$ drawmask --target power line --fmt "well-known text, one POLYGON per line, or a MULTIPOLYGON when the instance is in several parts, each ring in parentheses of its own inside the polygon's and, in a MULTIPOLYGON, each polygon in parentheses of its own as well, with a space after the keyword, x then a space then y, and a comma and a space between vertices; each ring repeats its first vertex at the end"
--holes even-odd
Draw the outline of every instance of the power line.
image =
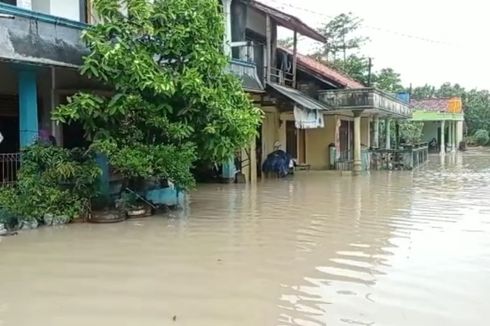
MULTIPOLYGON (((417 40, 422 41, 429 43, 450 46, 456 46, 448 42, 441 41, 418 36, 396 31, 376 26, 369 25, 363 24, 362 26, 366 28, 392 34, 403 37, 417 40)), ((332 19, 336 17, 330 15, 302 7, 276 0, 263 0, 261 1, 273 2, 277 4, 281 5, 283 10, 287 7, 293 9, 298 10, 324 18, 332 19)))

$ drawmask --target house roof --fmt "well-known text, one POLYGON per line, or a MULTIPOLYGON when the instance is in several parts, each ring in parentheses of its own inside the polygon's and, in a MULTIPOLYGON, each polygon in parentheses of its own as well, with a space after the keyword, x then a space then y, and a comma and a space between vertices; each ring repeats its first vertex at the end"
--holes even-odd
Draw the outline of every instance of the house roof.
MULTIPOLYGON (((359 88, 363 88, 367 87, 360 82, 354 79, 348 75, 338 70, 307 56, 297 53, 297 60, 298 66, 303 67, 312 71, 327 79, 332 81, 336 84, 340 85, 341 87, 353 89, 359 88)), ((283 48, 278 49, 285 52, 293 56, 293 51, 289 49, 283 48)))
POLYGON ((280 25, 289 29, 294 30, 303 35, 320 42, 325 43, 326 39, 323 35, 313 28, 309 26, 296 17, 264 4, 264 3, 258 1, 250 0, 248 3, 250 7, 251 7, 265 14, 269 15, 280 25))
POLYGON ((458 98, 434 98, 430 99, 416 100, 410 99, 410 107, 414 110, 422 110, 432 112, 448 112, 450 108, 450 104, 455 100, 461 100, 458 98))

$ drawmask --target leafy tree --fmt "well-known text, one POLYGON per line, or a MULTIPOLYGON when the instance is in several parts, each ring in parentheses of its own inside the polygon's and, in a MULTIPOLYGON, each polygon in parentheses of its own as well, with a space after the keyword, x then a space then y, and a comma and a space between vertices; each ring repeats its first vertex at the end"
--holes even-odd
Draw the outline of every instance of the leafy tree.
POLYGON ((324 25, 319 31, 324 35, 327 41, 318 52, 325 60, 331 60, 342 59, 345 63, 350 54, 356 54, 363 44, 367 42, 368 38, 356 35, 362 24, 362 19, 353 15, 350 11, 348 14, 343 13, 335 17, 324 25))
POLYGON ((94 6, 103 23, 89 27, 82 36, 90 51, 85 58, 81 73, 111 86, 115 92, 108 98, 90 93, 82 92, 72 97, 70 103, 59 107, 54 114, 54 119, 63 123, 77 121, 82 124, 92 142, 91 147, 107 155, 110 164, 128 178, 150 178, 169 179, 184 188, 192 187, 194 180, 190 170, 197 158, 215 161, 223 161, 232 155, 235 151, 248 145, 254 136, 261 117, 260 110, 253 107, 238 79, 226 72, 227 59, 223 52, 224 25, 217 0, 156 0, 151 3, 146 0, 94 0, 94 6), (128 9, 126 15, 120 11, 121 6, 128 9))
MULTIPOLYGON (((347 56, 346 60, 340 59, 335 60, 331 63, 334 67, 344 72, 351 77, 357 80, 366 85, 368 85, 369 81, 369 59, 363 56, 353 55, 347 56)), ((371 81, 374 77, 374 74, 371 75, 371 81)))
POLYGON ((481 129, 479 130, 477 130, 474 135, 474 138, 477 144, 484 146, 488 144, 490 140, 489 132, 487 130, 481 129))
POLYGON ((286 37, 288 38, 280 39, 278 41, 278 45, 283 48, 289 49, 293 49, 294 45, 294 39, 291 37, 286 37))
POLYGON ((421 99, 425 99, 432 98, 436 96, 436 87, 433 86, 428 84, 424 84, 426 85, 420 87, 416 87, 412 90, 410 90, 411 92, 411 98, 419 100, 421 99))
POLYGON ((486 90, 476 90, 474 89, 465 93, 463 99, 463 104, 466 122, 468 129, 470 135, 481 129, 486 130, 490 132, 490 92, 486 90))
POLYGON ((422 135, 424 124, 423 122, 403 121, 402 121, 399 126, 400 137, 406 141, 406 143, 411 144, 416 144, 420 142, 422 138, 422 135))
POLYGON ((380 89, 392 93, 397 92, 405 90, 404 89, 401 82, 400 74, 396 72, 391 68, 383 68, 376 74, 375 81, 375 86, 380 89))

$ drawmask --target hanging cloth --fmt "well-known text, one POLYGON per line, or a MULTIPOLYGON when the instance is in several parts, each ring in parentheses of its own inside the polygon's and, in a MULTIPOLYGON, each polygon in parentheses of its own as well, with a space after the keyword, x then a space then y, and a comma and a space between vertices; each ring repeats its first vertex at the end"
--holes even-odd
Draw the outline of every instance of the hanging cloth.
POLYGON ((324 128, 324 117, 322 112, 318 110, 309 110, 305 109, 295 106, 294 111, 295 125, 297 129, 305 129, 324 128))

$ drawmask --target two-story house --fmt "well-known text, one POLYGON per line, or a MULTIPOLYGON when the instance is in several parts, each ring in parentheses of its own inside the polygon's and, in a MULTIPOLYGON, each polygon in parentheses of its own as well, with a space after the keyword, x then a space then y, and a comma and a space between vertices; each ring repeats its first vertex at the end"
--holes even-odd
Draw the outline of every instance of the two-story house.
MULTIPOLYGON (((256 147, 257 158, 250 154, 251 164, 245 163, 249 169, 245 173, 253 179, 255 174, 255 166, 260 172, 260 164, 278 143, 295 158, 298 164, 316 169, 343 168, 352 169, 357 175, 363 168, 368 170, 370 161, 368 148, 379 148, 379 119, 386 119, 386 131, 389 132, 391 119, 407 119, 411 115, 407 104, 390 95, 375 89, 366 87, 348 76, 299 53, 297 46, 298 34, 323 43, 326 39, 320 33, 297 18, 258 1, 250 0, 223 0, 226 29, 225 46, 232 59, 232 69, 242 80, 246 88, 265 113, 256 147), (279 26, 293 31, 294 38, 292 49, 284 49, 277 46, 277 30, 279 26), (362 144, 366 149, 366 158, 362 157, 362 144)), ((388 141, 387 148, 391 147, 388 141)))

